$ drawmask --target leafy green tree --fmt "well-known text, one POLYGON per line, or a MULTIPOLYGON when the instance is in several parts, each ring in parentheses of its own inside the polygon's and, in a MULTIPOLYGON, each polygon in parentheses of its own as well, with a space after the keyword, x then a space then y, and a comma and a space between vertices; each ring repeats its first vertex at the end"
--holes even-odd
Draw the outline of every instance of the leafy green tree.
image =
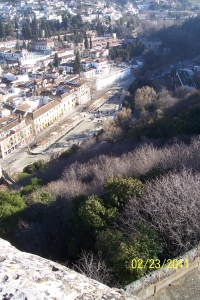
POLYGON ((82 18, 80 14, 81 13, 77 13, 77 15, 73 16, 72 19, 72 26, 74 26, 75 25, 80 27, 82 24, 83 23, 82 18))
POLYGON ((97 237, 97 241, 95 247, 103 256, 105 258, 108 265, 114 272, 117 276, 121 284, 128 284, 133 281, 145 275, 148 270, 150 269, 152 260, 156 261, 158 263, 154 265, 154 268, 158 267, 159 268, 159 261, 156 260, 158 256, 162 251, 162 245, 157 236, 156 232, 147 228, 142 224, 139 224, 136 232, 127 236, 123 236, 120 232, 116 230, 112 230, 108 229, 99 233, 97 237), (138 267, 139 259, 142 263, 142 268, 138 267))
POLYGON ((0 38, 4 38, 5 34, 4 26, 2 21, 0 18, 0 38))
POLYGON ((74 62, 74 66, 73 70, 74 68, 74 73, 76 73, 80 74, 80 72, 82 68, 80 58, 79 51, 77 51, 76 56, 74 62))
POLYGON ((11 229, 13 228, 17 221, 18 217, 18 213, 24 209, 25 205, 23 200, 18 192, 12 192, 8 190, 0 192, 0 231, 1 233, 5 233, 11 229))
POLYGON ((51 61, 48 65, 52 71, 53 68, 53 65, 51 61))
POLYGON ((115 208, 110 208, 106 209, 103 202, 98 196, 94 195, 92 195, 87 199, 85 203, 79 210, 79 214, 85 223, 86 224, 96 229, 99 229, 105 227, 109 224, 111 220, 113 220, 117 217, 118 213, 117 209, 115 208))
POLYGON ((70 204, 71 206, 67 216, 67 228, 68 232, 67 251, 70 258, 78 258, 78 255, 80 255, 82 250, 91 251, 93 248, 95 241, 95 233, 94 229, 89 226, 85 223, 80 215, 79 211, 80 209, 85 203, 87 199, 87 196, 83 195, 79 195, 72 198, 70 204))
POLYGON ((123 236, 122 233, 116 230, 108 229, 107 229, 99 232, 97 236, 96 241, 95 247, 97 251, 101 253, 108 263, 112 261, 113 260, 118 248, 120 244, 123 240, 123 236))
POLYGON ((85 47, 85 49, 89 49, 89 45, 87 35, 85 31, 84 43, 85 47))
POLYGON ((28 205, 32 205, 37 203, 41 203, 47 205, 51 203, 51 202, 56 200, 55 197, 48 192, 42 189, 36 189, 36 190, 26 197, 26 204, 28 205))
POLYGON ((64 28, 64 30, 67 30, 69 26, 69 20, 67 16, 66 15, 62 15, 62 25, 64 28))
MULTIPOLYGON (((127 284, 145 275, 149 269, 151 265, 151 260, 156 260, 158 256, 162 251, 162 246, 156 235, 155 231, 151 230, 147 230, 145 227, 138 229, 138 233, 131 235, 123 242, 121 242, 118 248, 117 254, 113 263, 113 270, 117 275, 119 279, 123 284, 127 284), (139 259, 143 262, 142 268, 139 268, 139 259), (149 263, 145 264, 149 258, 149 263), (132 260, 135 259, 135 261, 132 260), (136 265, 133 264, 136 263, 136 265)), ((157 266, 159 270, 159 265, 155 264, 155 269, 157 266)), ((157 263, 159 264, 159 259, 157 263)))
POLYGON ((25 172, 29 174, 34 174, 32 173, 36 172, 36 169, 34 164, 31 164, 27 166, 22 170, 25 172))
POLYGON ((119 176, 115 177, 111 177, 105 182, 104 187, 104 191, 105 203, 113 207, 117 207, 120 209, 126 204, 130 196, 131 197, 135 196, 139 196, 142 194, 143 190, 143 184, 137 179, 130 177, 125 178, 119 175, 119 176))
POLYGON ((11 23, 12 22, 7 22, 5 25, 5 35, 8 36, 12 36, 13 34, 13 27, 11 23))

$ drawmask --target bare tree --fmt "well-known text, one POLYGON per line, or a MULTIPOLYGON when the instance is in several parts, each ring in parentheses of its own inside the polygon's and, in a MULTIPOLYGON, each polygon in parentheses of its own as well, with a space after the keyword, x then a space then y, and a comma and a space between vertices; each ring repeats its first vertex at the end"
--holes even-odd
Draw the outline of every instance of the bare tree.
POLYGON ((112 139, 114 140, 118 138, 123 135, 123 130, 119 127, 117 127, 114 121, 112 121, 108 123, 104 123, 106 124, 102 127, 104 128, 103 133, 100 137, 100 140, 112 140, 112 139))
POLYGON ((135 198, 131 199, 121 218, 121 228, 126 232, 132 232, 136 230, 136 225, 140 220, 155 229, 163 239, 168 255, 173 257, 181 254, 197 244, 199 243, 200 229, 200 221, 199 217, 200 207, 200 174, 192 174, 191 171, 184 170, 179 173, 171 173, 162 177, 147 183, 145 187, 145 191, 143 195, 139 200, 135 198))
POLYGON ((139 110, 141 110, 143 108, 147 109, 148 108, 155 102, 156 98, 156 94, 155 90, 152 87, 146 86, 136 90, 134 98, 135 108, 139 110))
POLYGON ((105 262, 99 253, 96 257, 92 252, 88 253, 84 251, 82 251, 80 258, 77 262, 77 263, 73 265, 73 269, 78 272, 87 276, 88 277, 107 285, 113 285, 114 281, 114 276, 111 270, 107 267, 105 262))
POLYGON ((162 110, 163 110, 175 104, 178 100, 178 99, 173 97, 169 91, 164 88, 158 93, 156 100, 156 104, 157 108, 161 109, 162 110))
POLYGON ((95 194, 100 194, 103 190, 103 185, 106 179, 111 176, 118 176, 116 175, 129 176, 133 175, 136 177, 147 174, 153 170, 158 169, 162 171, 171 169, 179 172, 184 168, 199 172, 200 170, 200 138, 194 137, 189 145, 175 140, 172 144, 157 148, 152 144, 142 144, 133 151, 124 154, 120 156, 108 155, 101 155, 91 158, 91 152, 88 151, 88 156, 80 162, 68 163, 62 177, 59 180, 50 182, 44 189, 56 196, 65 196, 69 198, 77 194, 84 194, 88 195, 95 194))
POLYGON ((116 126, 119 126, 117 127, 123 128, 127 127, 130 123, 132 116, 132 112, 130 108, 127 108, 123 107, 117 114, 115 121, 116 126))
POLYGON ((188 88, 184 86, 182 87, 178 87, 175 91, 175 96, 179 98, 180 99, 184 98, 185 97, 190 93, 191 93, 191 90, 188 88))

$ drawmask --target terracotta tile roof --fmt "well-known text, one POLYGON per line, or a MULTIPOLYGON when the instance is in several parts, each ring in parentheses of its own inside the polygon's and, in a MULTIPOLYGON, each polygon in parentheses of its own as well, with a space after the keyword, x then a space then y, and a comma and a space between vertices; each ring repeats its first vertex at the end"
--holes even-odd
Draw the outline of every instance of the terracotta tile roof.
POLYGON ((7 131, 11 129, 19 124, 19 121, 17 117, 16 119, 12 121, 8 124, 2 127, 1 130, 3 131, 7 131))
POLYGON ((39 117, 48 111, 57 106, 60 102, 61 101, 55 100, 52 101, 38 109, 32 113, 31 112, 32 116, 32 119, 35 119, 39 117))

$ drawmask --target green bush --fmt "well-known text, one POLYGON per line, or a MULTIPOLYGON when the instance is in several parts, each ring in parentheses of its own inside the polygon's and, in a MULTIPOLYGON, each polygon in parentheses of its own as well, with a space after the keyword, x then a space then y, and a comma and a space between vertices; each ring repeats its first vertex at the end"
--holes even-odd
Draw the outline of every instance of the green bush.
POLYGON ((48 192, 42 189, 35 189, 26 199, 26 203, 28 206, 33 205, 37 203, 41 203, 47 205, 48 205, 52 202, 56 200, 56 198, 48 192))
POLYGON ((30 176, 30 174, 25 172, 22 172, 19 177, 18 180, 21 180, 30 176))
POLYGON ((99 233, 97 237, 97 241, 95 246, 98 252, 102 253, 108 265, 113 271, 116 275, 121 284, 125 285, 145 275, 150 269, 151 262, 152 260, 156 261, 157 257, 162 251, 162 244, 158 238, 156 232, 153 230, 149 229, 142 224, 139 224, 135 232, 127 236, 116 230, 108 229, 99 233), (136 264, 139 260, 145 263, 142 264, 142 268, 132 267, 132 260, 135 260, 136 264))
POLYGON ((79 150, 79 146, 75 144, 70 148, 70 149, 63 152, 61 154, 59 158, 62 159, 66 159, 70 156, 74 154, 79 150))
POLYGON ((21 190, 21 194, 22 196, 30 194, 34 191, 40 189, 43 183, 41 179, 36 178, 32 178, 31 181, 31 183, 21 190))
POLYGON ((24 173, 32 174, 36 172, 37 171, 45 169, 46 165, 44 161, 45 160, 40 160, 38 161, 37 161, 32 164, 26 166, 23 170, 24 173))
POLYGON ((35 168, 34 164, 29 164, 31 165, 27 165, 23 170, 24 173, 32 174, 36 172, 36 168, 35 168))
POLYGON ((98 196, 94 195, 90 196, 90 198, 89 196, 84 205, 83 204, 79 210, 79 214, 85 224, 90 226, 96 229, 100 229, 104 228, 109 225, 110 222, 114 220, 118 216, 118 212, 117 208, 113 207, 106 209, 102 200, 98 196))
POLYGON ((131 178, 133 177, 127 177, 127 178, 120 176, 116 176, 118 177, 110 177, 104 184, 104 201, 106 205, 120 209, 126 204, 129 198, 130 197, 135 196, 133 195, 139 196, 142 194, 143 190, 143 186, 142 182, 137 179, 131 178))
POLYGON ((36 170, 43 170, 44 169, 46 164, 45 164, 44 160, 40 160, 33 163, 33 165, 34 165, 36 170))
POLYGON ((5 234, 6 233, 11 229, 15 227, 17 222, 19 218, 19 214, 23 209, 25 206, 24 202, 20 195, 20 193, 16 192, 12 192, 8 190, 0 192, 0 232, 5 234))

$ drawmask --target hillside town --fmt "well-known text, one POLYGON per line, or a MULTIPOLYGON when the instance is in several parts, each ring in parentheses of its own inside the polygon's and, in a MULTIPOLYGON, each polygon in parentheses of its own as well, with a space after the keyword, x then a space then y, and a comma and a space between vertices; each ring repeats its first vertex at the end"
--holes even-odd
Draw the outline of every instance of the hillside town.
POLYGON ((186 299, 199 300, 200 288, 199 266, 200 262, 200 56, 200 5, 198 0, 13 0, 5 1, 0 2, 0 248, 4 250, 0 255, 0 299, 53 299, 64 300, 74 299, 181 300, 186 299))
MULTIPOLYGON (((135 1, 134 3, 126 2, 123 7, 118 3, 108 3, 104 1, 86 2, 81 2, 73 0, 61 1, 39 1, 28 0, 15 3, 5 2, 0 3, 1 14, 0 19, 0 72, 1 76, 0 91, 0 155, 4 159, 20 148, 29 149, 34 145, 37 138, 42 132, 45 137, 45 130, 57 120, 69 117, 69 112, 77 114, 75 108, 81 107, 79 113, 92 102, 98 99, 99 95, 106 93, 111 84, 115 89, 120 86, 120 82, 134 74, 134 78, 140 77, 142 73, 146 72, 145 65, 149 68, 146 57, 150 51, 156 57, 166 57, 171 54, 173 45, 166 44, 161 38, 152 35, 148 36, 140 33, 141 26, 147 26, 150 21, 152 25, 162 20, 169 22, 177 22, 177 14, 179 14, 178 20, 192 16, 196 16, 198 7, 192 7, 185 15, 178 1, 162 1, 162 5, 158 1, 135 1), (124 16, 128 12, 128 22, 124 16)), ((147 75, 150 80, 161 80, 160 85, 169 80, 178 86, 186 86, 196 89, 197 87, 192 78, 194 70, 198 71, 198 62, 191 62, 181 68, 174 64, 168 67, 159 73, 151 72, 147 75)), ((129 86, 121 87, 127 90, 129 86)))

